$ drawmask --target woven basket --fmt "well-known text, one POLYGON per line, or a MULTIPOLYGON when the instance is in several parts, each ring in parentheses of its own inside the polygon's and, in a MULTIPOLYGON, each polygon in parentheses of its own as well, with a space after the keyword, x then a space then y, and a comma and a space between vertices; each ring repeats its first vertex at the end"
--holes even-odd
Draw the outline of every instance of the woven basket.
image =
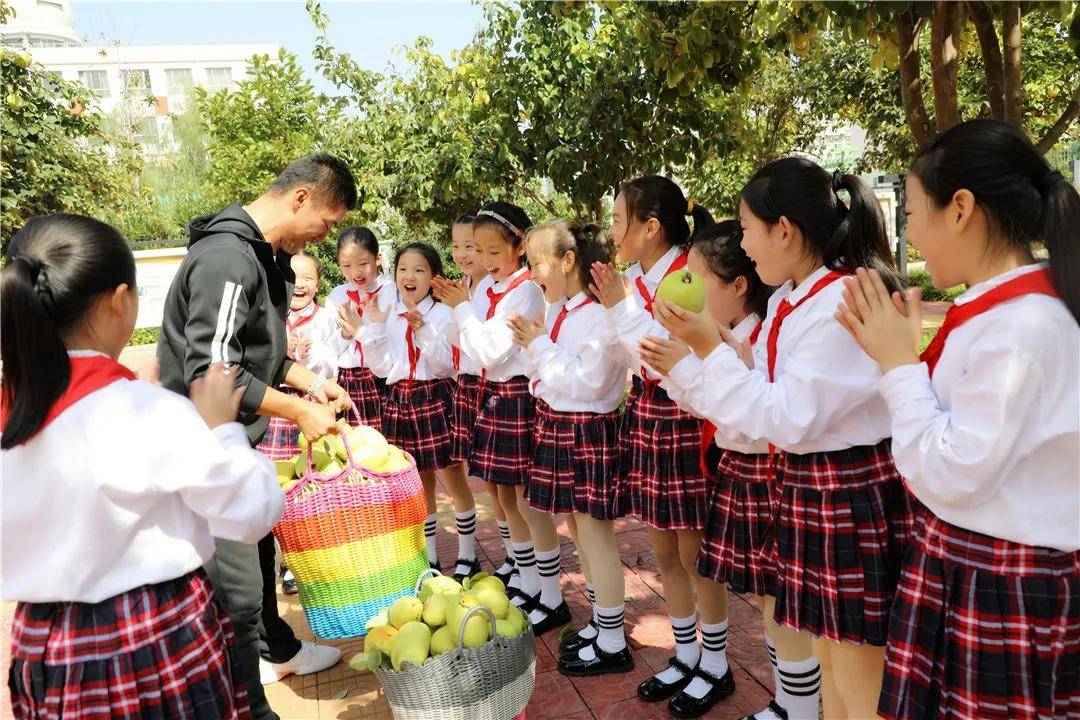
POLYGON ((347 439, 343 436, 348 462, 346 469, 333 477, 310 471, 285 493, 285 510, 274 530, 287 566, 296 578, 301 604, 314 635, 323 638, 357 637, 366 634, 365 622, 399 597, 413 593, 418 576, 429 568, 423 526, 427 513, 423 484, 411 455, 409 468, 395 473, 377 473, 354 463, 347 439))
MULTIPOLYGON (((470 609, 464 620, 479 612, 487 614, 494 637, 476 649, 462 648, 462 637, 465 621, 459 631, 457 648, 427 661, 420 667, 407 663, 401 671, 379 668, 374 670, 382 685, 396 720, 512 720, 524 711, 534 690, 536 657, 535 639, 531 626, 514 638, 499 636, 495 630, 495 618, 488 607, 479 606, 470 609)), ((427 571, 421 579, 436 571, 427 571)))

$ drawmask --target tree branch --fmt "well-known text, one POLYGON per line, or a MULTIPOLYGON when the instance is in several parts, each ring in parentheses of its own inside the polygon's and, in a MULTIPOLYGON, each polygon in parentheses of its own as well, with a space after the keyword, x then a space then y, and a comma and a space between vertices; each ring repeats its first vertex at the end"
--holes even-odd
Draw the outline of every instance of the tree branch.
POLYGON ((1044 155, 1054 146, 1071 124, 1080 114, 1080 85, 1078 85, 1069 104, 1065 108, 1057 121, 1036 144, 1037 150, 1044 155))
POLYGON ((939 132, 943 132, 960 122, 957 92, 957 80, 961 18, 963 4, 949 0, 935 0, 933 14, 931 61, 936 125, 939 132))
POLYGON ((934 137, 935 131, 928 115, 922 95, 922 84, 920 70, 919 41, 924 25, 922 19, 917 19, 911 9, 897 15, 898 40, 901 63, 900 67, 902 100, 906 118, 916 144, 923 145, 934 137))
POLYGON ((1003 33, 1004 55, 1003 64, 1004 86, 1004 120, 1017 126, 1021 124, 1022 110, 1021 62, 1021 8, 1018 0, 1007 0, 1003 5, 1003 33))
POLYGON ((992 14, 988 5, 980 0, 967 0, 967 6, 979 40, 986 79, 985 88, 992 118, 1004 119, 1004 93, 1003 60, 992 14))

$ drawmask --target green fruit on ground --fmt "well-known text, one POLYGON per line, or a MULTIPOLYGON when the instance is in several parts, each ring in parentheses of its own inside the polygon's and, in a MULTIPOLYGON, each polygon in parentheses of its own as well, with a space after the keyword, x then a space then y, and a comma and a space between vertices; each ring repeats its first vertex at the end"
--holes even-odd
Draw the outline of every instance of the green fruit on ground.
POLYGON ((682 270, 670 274, 661 281, 656 292, 656 297, 673 303, 678 306, 694 313, 701 312, 705 304, 705 288, 703 278, 688 270, 682 270))
POLYGON ((377 651, 389 654, 394 640, 398 632, 397 628, 390 625, 382 625, 371 630, 365 638, 364 648, 365 652, 377 651))
POLYGON ((360 672, 368 672, 379 666, 381 659, 381 653, 377 651, 366 651, 355 654, 348 662, 349 667, 354 670, 360 672))
POLYGON ((432 657, 437 656, 456 648, 456 636, 452 630, 448 626, 443 626, 436 630, 432 636, 430 646, 430 653, 432 657))
POLYGON ((516 605, 511 604, 506 618, 508 621, 515 622, 519 628, 519 632, 523 632, 527 628, 529 623, 528 619, 520 609, 516 605))
POLYGON ((505 619, 496 619, 496 628, 497 634, 508 638, 515 637, 523 632, 523 628, 519 627, 516 621, 505 619))
POLYGON ((505 594, 489 586, 479 588, 475 588, 469 591, 477 600, 479 604, 490 609, 493 615, 498 619, 506 619, 510 603, 505 594))
POLYGON ((393 603, 388 612, 388 619, 390 624, 394 627, 400 629, 405 625, 411 622, 420 621, 422 617, 424 608, 423 604, 415 597, 408 596, 400 598, 393 603))
POLYGON ((419 666, 425 662, 429 655, 432 633, 429 627, 421 622, 408 622, 400 629, 395 637, 391 650, 391 662, 394 670, 401 670, 404 663, 409 662, 419 666))
POLYGON ((424 622, 434 629, 439 627, 445 625, 448 606, 448 596, 443 594, 435 594, 428 597, 424 604, 424 608, 422 617, 424 622))
POLYGON ((498 578, 493 576, 489 576, 478 580, 474 580, 471 586, 471 589, 490 588, 498 592, 505 594, 506 590, 505 584, 498 578))

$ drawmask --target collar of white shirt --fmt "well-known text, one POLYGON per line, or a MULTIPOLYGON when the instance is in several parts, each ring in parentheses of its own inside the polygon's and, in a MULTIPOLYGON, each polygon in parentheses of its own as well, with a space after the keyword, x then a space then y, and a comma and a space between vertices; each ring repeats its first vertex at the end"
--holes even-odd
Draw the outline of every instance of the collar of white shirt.
POLYGON ((564 302, 564 306, 568 308, 568 313, 573 311, 580 307, 587 302, 589 297, 586 292, 583 290, 564 302))
POLYGON ((647 273, 644 273, 645 279, 651 283, 656 284, 661 282, 676 259, 682 252, 682 248, 678 246, 672 246, 650 269, 647 273))
POLYGON ((492 291, 495 293, 499 293, 504 292, 507 287, 517 278, 529 270, 528 266, 524 266, 517 271, 513 273, 505 279, 492 285, 492 291))
POLYGON ((105 353, 97 350, 87 349, 70 349, 68 352, 69 357, 95 357, 93 356, 110 357, 105 353))
POLYGON ((1039 263, 1022 266, 1000 274, 969 288, 954 300, 955 304, 962 305, 975 299, 992 289, 1025 274, 1045 269, 1047 265, 1039 263))
POLYGON ((789 292, 786 298, 791 305, 795 305, 807 295, 816 282, 827 275, 832 270, 824 266, 821 266, 804 279, 800 284, 789 292))
MULTIPOLYGON (((418 310, 421 315, 426 315, 434 306, 436 301, 434 300, 433 296, 429 294, 419 302, 416 309, 418 310)), ((399 300, 396 305, 394 312, 399 315, 409 312, 409 309, 404 302, 399 300)))
POLYGON ((750 334, 759 321, 759 317, 754 313, 750 313, 732 329, 733 335, 740 340, 745 340, 750 334))

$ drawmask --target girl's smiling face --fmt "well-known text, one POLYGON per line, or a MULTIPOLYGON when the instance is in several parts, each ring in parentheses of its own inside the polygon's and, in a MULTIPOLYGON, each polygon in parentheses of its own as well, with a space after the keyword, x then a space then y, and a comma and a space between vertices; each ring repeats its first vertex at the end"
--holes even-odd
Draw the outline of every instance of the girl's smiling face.
POLYGON ((622 193, 616 196, 613 206, 610 235, 617 252, 617 261, 626 264, 640 261, 648 256, 650 250, 660 239, 661 228, 659 222, 654 217, 642 222, 633 217, 622 193))
POLYGON ((459 223, 452 226, 452 237, 451 254, 455 263, 465 275, 475 278, 476 274, 482 274, 484 270, 477 261, 477 254, 472 225, 467 223, 459 223))
POLYGON ((290 303, 290 310, 297 311, 303 309, 313 302, 319 286, 319 276, 316 261, 312 258, 295 254, 291 259, 290 263, 295 276, 295 282, 293 294, 290 303))
POLYGON ((739 221, 743 234, 741 246, 749 258, 754 262, 758 275, 767 285, 780 285, 793 277, 797 265, 802 256, 802 245, 800 238, 796 238, 795 227, 784 218, 771 225, 753 213, 749 206, 744 200, 740 200, 739 209, 739 221))
POLYGON ((338 263, 343 276, 351 283, 359 289, 364 289, 374 282, 381 266, 381 254, 373 255, 357 243, 348 243, 338 251, 338 263))
POLYGON ((474 239, 477 252, 477 260, 480 264, 492 277, 496 283, 506 279, 521 268, 521 259, 525 252, 523 243, 514 244, 498 226, 490 223, 485 223, 474 228, 474 239))
POLYGON ((575 272, 573 264, 573 255, 569 253, 559 260, 550 251, 550 239, 544 232, 532 232, 528 242, 528 257, 533 281, 540 286, 548 303, 553 303, 572 296, 571 290, 569 273, 575 272))
POLYGON ((429 295, 432 278, 432 268, 422 253, 410 250, 401 254, 398 260, 396 270, 396 281, 399 293, 405 303, 409 307, 414 307, 429 295))
POLYGON ((745 277, 740 276, 730 283, 713 273, 700 251, 691 246, 687 264, 688 269, 702 278, 706 295, 706 308, 711 316, 718 324, 729 327, 746 315, 745 307, 748 284, 745 277))

